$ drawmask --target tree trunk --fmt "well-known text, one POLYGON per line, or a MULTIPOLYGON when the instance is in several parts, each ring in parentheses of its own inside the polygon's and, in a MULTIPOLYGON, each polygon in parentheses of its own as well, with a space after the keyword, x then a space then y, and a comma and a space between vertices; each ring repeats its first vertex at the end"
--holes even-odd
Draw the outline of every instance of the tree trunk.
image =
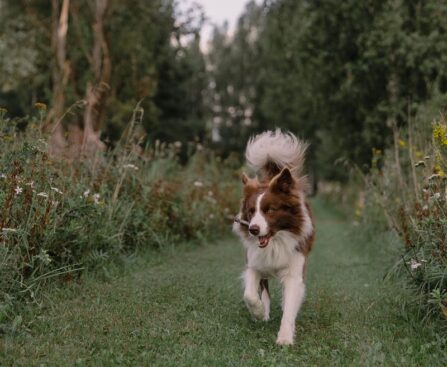
POLYGON ((60 1, 56 0, 52 0, 52 33, 51 38, 52 48, 56 64, 53 70, 53 95, 51 107, 46 118, 45 129, 51 133, 49 145, 51 154, 59 154, 65 149, 67 144, 64 135, 62 120, 64 114, 65 102, 65 90, 70 74, 70 67, 69 63, 66 59, 66 40, 68 28, 69 10, 70 0, 63 0, 62 7, 60 7, 60 1))
POLYGON ((109 4, 109 0, 95 0, 95 18, 92 26, 93 36, 93 45, 91 59, 91 66, 95 80, 94 83, 88 83, 86 87, 86 106, 84 114, 84 132, 82 150, 83 155, 89 155, 99 150, 104 150, 105 146, 100 140, 100 130, 101 124, 104 118, 108 90, 111 73, 111 63, 108 46, 104 35, 103 20, 109 4))

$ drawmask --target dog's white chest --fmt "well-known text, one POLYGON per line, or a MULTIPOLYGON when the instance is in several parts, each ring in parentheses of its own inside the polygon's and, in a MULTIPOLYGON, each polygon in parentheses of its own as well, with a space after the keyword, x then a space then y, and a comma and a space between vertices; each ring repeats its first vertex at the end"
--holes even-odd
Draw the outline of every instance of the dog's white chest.
POLYGON ((256 243, 247 244, 247 266, 256 270, 267 277, 281 277, 288 272, 292 262, 295 257, 300 255, 296 249, 297 241, 294 235, 286 232, 278 232, 266 248, 259 248, 256 243))

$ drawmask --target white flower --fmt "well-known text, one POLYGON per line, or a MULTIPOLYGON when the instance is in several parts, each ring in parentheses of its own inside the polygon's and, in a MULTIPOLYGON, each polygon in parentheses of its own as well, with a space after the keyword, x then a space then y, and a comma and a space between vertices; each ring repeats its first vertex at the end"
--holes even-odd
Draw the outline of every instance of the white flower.
POLYGON ((213 196, 214 195, 212 191, 208 191, 208 196, 213 196))
POLYGON ((200 181, 195 181, 194 184, 194 186, 198 187, 202 187, 205 185, 200 181))
POLYGON ((434 194, 433 197, 435 199, 439 199, 441 195, 439 192, 438 192, 434 194))
POLYGON ((412 270, 414 270, 418 268, 422 265, 421 263, 416 261, 417 260, 411 259, 410 266, 412 270))
POLYGON ((86 199, 88 197, 90 193, 90 189, 87 189, 83 194, 83 195, 86 199))
POLYGON ((182 144, 180 141, 176 141, 175 143, 174 141, 174 147, 179 148, 181 148, 182 144))
POLYGON ((96 205, 99 204, 100 196, 100 194, 98 193, 96 193, 92 195, 93 199, 93 200, 96 205))
POLYGON ((5 179, 8 177, 3 173, 1 173, 0 176, 0 178, 5 179))
POLYGON ((34 181, 31 181, 25 184, 27 186, 31 186, 29 187, 34 188, 34 181))
POLYGON ((215 215, 214 214, 210 214, 209 217, 210 219, 214 219, 215 217, 215 215))
POLYGON ((61 190, 55 187, 51 187, 51 190, 55 191, 57 193, 62 195, 63 193, 61 190))
POLYGON ((15 189, 16 196, 17 195, 18 195, 22 193, 23 191, 24 190, 20 187, 18 185, 15 189))
POLYGON ((136 170, 140 169, 135 165, 133 164, 127 164, 122 167, 124 168, 128 168, 136 170))
POLYGON ((44 192, 41 192, 36 195, 40 197, 48 198, 49 195, 48 194, 44 192))

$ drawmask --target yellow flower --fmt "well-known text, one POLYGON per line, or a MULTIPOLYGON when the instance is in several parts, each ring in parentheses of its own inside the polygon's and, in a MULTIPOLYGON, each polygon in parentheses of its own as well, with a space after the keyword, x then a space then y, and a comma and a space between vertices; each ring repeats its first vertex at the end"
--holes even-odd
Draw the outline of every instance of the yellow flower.
POLYGON ((434 168, 434 173, 439 175, 441 177, 445 177, 446 175, 442 168, 440 164, 436 164, 434 168))
POLYGON ((433 126, 432 135, 436 143, 440 146, 447 146, 447 126, 441 123, 434 123, 433 126))
POLYGON ((401 139, 399 139, 398 143, 400 144, 398 145, 402 148, 405 148, 407 145, 405 141, 401 139))
POLYGON ((38 102, 34 104, 34 107, 39 110, 44 110, 44 112, 47 108, 46 104, 39 102, 38 102))

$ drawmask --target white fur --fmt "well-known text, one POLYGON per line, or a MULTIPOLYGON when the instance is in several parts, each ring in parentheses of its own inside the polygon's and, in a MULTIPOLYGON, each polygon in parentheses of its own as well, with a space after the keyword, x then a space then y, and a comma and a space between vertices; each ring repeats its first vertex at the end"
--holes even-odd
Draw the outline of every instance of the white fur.
POLYGON ((261 300, 264 307, 264 314, 263 321, 268 321, 270 316, 270 300, 269 291, 268 293, 267 289, 263 289, 261 293, 261 300))
POLYGON ((303 272, 306 259, 301 253, 297 253, 291 260, 288 273, 281 278, 281 282, 283 286, 283 316, 282 316, 280 329, 277 338, 277 344, 286 345, 294 344, 293 343, 295 332, 295 320, 305 296, 305 286, 303 276, 303 272))
POLYGON ((264 236, 268 234, 269 232, 269 227, 267 222, 261 210, 261 201, 265 194, 266 193, 262 193, 262 194, 258 196, 256 203, 256 209, 255 213, 250 222, 250 226, 255 225, 259 226, 260 229, 259 236, 264 236))
POLYGON ((283 285, 283 314, 280 328, 277 339, 277 344, 286 345, 293 344, 295 332, 295 320, 305 295, 305 287, 303 277, 303 272, 306 259, 304 255, 296 250, 298 237, 287 231, 280 231, 271 239, 269 244, 266 248, 262 249, 258 247, 256 242, 250 239, 243 242, 247 249, 247 265, 243 277, 245 286, 244 299, 251 314, 257 319, 266 321, 269 319, 270 305, 270 298, 267 291, 263 290, 260 299, 259 294, 260 280, 264 278, 277 277, 283 285))
POLYGON ((248 165, 257 172, 262 170, 270 160, 274 162, 281 168, 289 168, 294 176, 299 177, 303 167, 305 154, 308 144, 300 140, 290 132, 285 133, 278 129, 274 131, 268 131, 250 138, 246 148, 245 154, 248 165))

